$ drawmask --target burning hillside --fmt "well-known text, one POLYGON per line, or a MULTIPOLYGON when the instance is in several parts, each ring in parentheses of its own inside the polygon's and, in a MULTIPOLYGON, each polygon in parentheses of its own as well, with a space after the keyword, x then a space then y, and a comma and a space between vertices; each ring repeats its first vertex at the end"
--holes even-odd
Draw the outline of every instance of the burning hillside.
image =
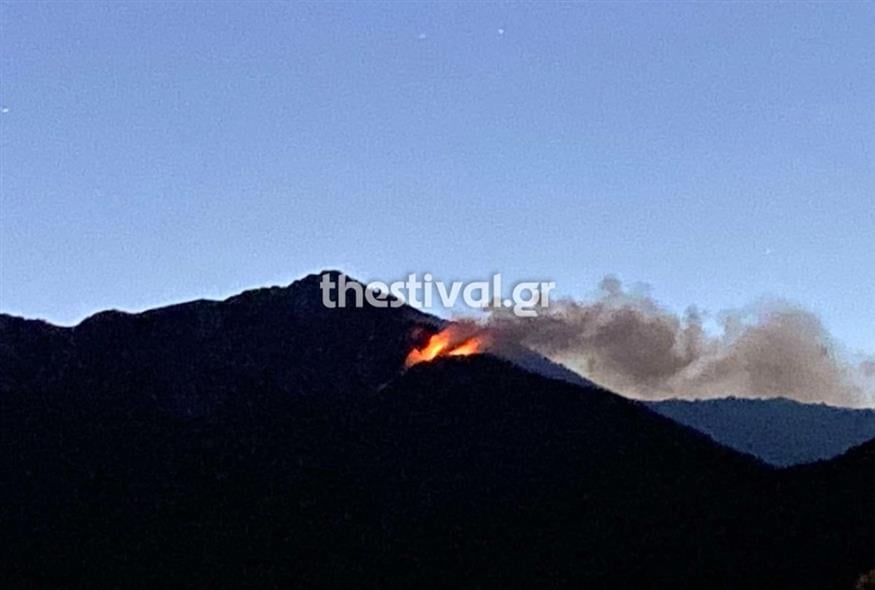
POLYGON ((482 330, 459 324, 454 324, 430 336, 427 342, 424 346, 412 349, 405 360, 405 367, 410 367, 419 363, 431 361, 438 357, 445 356, 464 356, 482 353, 487 343, 487 336, 482 330))

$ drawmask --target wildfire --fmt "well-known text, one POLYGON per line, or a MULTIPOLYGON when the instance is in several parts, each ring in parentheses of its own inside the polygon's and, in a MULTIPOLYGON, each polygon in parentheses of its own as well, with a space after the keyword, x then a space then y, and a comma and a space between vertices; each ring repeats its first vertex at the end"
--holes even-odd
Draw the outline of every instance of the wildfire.
POLYGON ((431 361, 440 356, 465 356, 480 353, 485 345, 485 337, 481 334, 470 335, 466 337, 450 327, 431 336, 424 347, 411 350, 406 359, 405 364, 408 368, 418 363, 431 361))

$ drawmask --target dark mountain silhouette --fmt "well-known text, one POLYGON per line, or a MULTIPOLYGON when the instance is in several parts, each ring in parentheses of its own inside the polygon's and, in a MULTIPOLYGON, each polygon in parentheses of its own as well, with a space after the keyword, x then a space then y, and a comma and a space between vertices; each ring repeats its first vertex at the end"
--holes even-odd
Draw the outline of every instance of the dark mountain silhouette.
POLYGON ((754 399, 726 398, 700 401, 672 400, 646 403, 649 408, 676 421, 694 428, 712 437, 715 441, 778 466, 787 466, 832 458, 865 441, 875 438, 875 410, 839 408, 821 404, 806 404, 787 399, 754 399))
POLYGON ((490 354, 500 357, 527 371, 552 379, 564 381, 569 383, 586 387, 596 387, 596 384, 574 371, 559 363, 555 362, 532 350, 513 342, 503 342, 499 341, 492 344, 489 348, 490 354))
POLYGON ((426 338, 441 322, 411 309, 327 309, 322 306, 316 276, 283 287, 250 291, 222 302, 198 301, 137 314, 103 312, 70 329, 3 315, 0 319, 0 413, 2 420, 0 511, 4 587, 401 587, 774 588, 848 589, 861 573, 875 567, 875 503, 871 443, 828 463, 781 471, 713 443, 709 438, 598 387, 548 378, 491 355, 443 359, 402 370, 406 352, 426 338))

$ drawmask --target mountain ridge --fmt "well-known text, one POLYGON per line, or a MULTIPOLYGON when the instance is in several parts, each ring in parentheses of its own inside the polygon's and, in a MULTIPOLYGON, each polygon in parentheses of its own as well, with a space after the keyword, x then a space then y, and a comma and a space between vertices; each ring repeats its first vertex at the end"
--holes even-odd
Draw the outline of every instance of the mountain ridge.
POLYGON ((833 458, 853 447, 875 438, 875 410, 836 407, 825 404, 807 404, 785 398, 767 399, 753 399, 731 397, 709 400, 669 400, 645 403, 650 409, 705 433, 721 444, 758 457, 774 465, 783 467, 833 458))
POLYGON ((68 333, 8 320, 0 321, 0 362, 17 370, 0 375, 2 427, 0 521, 7 551, 1 559, 11 587, 137 585, 359 587, 466 585, 487 588, 519 584, 601 588, 628 587, 646 579, 650 587, 778 588, 845 589, 873 564, 873 499, 860 491, 872 483, 868 450, 807 469, 778 470, 710 441, 707 437, 600 387, 547 378, 491 355, 442 359, 403 370, 407 351, 443 323, 412 309, 324 309, 313 275, 284 288, 253 290, 221 302, 180 304, 151 313, 102 315, 68 333))

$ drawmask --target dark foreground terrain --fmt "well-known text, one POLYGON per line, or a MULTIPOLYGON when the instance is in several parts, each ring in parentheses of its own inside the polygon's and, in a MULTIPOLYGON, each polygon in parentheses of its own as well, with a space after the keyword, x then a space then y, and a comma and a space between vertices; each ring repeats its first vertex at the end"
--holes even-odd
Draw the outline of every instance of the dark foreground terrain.
POLYGON ((785 470, 774 469, 603 389, 546 378, 489 355, 439 360, 403 371, 404 355, 436 325, 435 320, 408 308, 327 310, 321 306, 316 276, 287 287, 251 291, 222 302, 198 301, 139 314, 101 313, 71 329, 0 315, 0 486, 2 587, 430 587, 719 588, 851 590, 858 575, 875 567, 875 442, 866 443, 831 461, 785 470))

